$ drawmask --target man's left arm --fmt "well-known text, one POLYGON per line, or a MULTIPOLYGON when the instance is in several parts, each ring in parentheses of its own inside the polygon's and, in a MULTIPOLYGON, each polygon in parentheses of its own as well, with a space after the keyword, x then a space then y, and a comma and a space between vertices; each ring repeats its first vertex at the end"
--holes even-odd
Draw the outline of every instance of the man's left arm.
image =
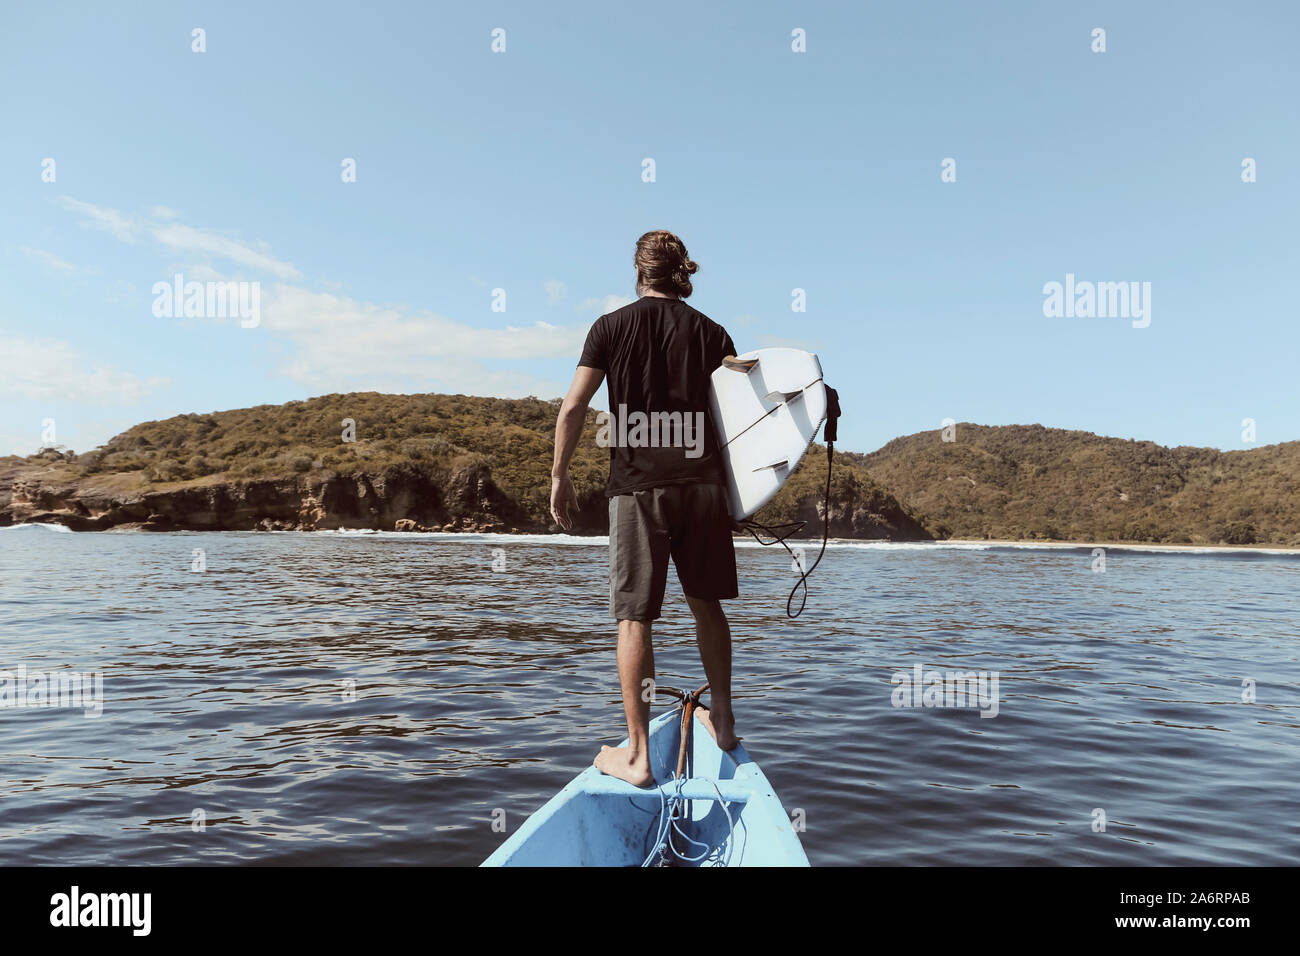
POLYGON ((554 456, 552 471, 551 515, 564 531, 572 529, 574 511, 577 505, 576 495, 569 473, 570 462, 583 430, 587 408, 591 399, 604 380, 604 372, 596 368, 579 366, 557 417, 554 456))

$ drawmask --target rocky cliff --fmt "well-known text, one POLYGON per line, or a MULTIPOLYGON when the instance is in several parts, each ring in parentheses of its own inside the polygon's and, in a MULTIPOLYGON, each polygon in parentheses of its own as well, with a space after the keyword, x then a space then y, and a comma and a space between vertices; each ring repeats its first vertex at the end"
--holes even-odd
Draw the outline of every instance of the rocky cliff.
MULTIPOLYGON (((443 475, 414 465, 387 468, 376 473, 331 474, 230 481, 207 480, 160 486, 137 486, 130 476, 116 475, 79 478, 69 473, 61 453, 48 451, 28 459, 0 459, 0 526, 24 523, 59 523, 75 531, 137 530, 154 531, 203 530, 321 530, 358 529, 408 531, 544 533, 559 530, 551 521, 537 518, 493 481, 490 468, 478 462, 443 475)), ((830 532, 833 537, 909 540, 929 539, 929 533, 915 516, 888 495, 866 496, 848 493, 837 484, 831 509, 830 532)), ((759 518, 772 522, 799 520, 807 522, 803 538, 821 532, 821 497, 805 490, 759 518)), ((580 534, 607 534, 607 500, 598 488, 580 495, 574 531, 580 534)))
POLYGON ((488 467, 474 464, 453 473, 443 482, 417 468, 394 468, 374 473, 195 483, 174 487, 112 491, 98 486, 96 481, 70 481, 48 465, 49 457, 9 466, 5 479, 0 481, 0 525, 48 522, 62 524, 76 531, 92 531, 123 527, 154 531, 185 530, 331 530, 340 529, 541 532, 547 527, 529 518, 493 481, 488 467))

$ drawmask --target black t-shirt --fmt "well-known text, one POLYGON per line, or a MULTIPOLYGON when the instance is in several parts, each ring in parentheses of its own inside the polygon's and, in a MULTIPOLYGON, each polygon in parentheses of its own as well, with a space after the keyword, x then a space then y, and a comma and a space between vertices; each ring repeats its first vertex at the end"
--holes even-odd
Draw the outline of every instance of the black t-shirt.
POLYGON ((608 417, 603 417, 598 439, 609 442, 611 461, 607 497, 659 486, 695 482, 725 483, 718 440, 709 412, 710 376, 726 356, 737 354, 727 331, 682 300, 648 296, 597 319, 589 331, 579 364, 606 372, 610 408, 608 417))

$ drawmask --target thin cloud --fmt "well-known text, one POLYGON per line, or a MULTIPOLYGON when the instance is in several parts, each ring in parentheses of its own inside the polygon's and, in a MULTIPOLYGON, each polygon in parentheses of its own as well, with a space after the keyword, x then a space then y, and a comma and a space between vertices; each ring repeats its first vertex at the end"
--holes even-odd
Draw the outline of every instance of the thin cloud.
POLYGON ((0 337, 0 393, 29 399, 74 401, 98 405, 134 404, 171 381, 162 377, 141 378, 101 362, 94 362, 69 343, 61 340, 0 337))
POLYGON ((63 208, 80 216, 84 225, 103 230, 108 232, 121 241, 133 244, 137 241, 136 226, 131 220, 112 209, 87 203, 62 195, 55 201, 63 208))
POLYGON ((303 384, 332 386, 341 381, 390 382, 425 382, 428 390, 446 389, 507 397, 549 393, 557 390, 557 383, 515 371, 491 369, 480 363, 489 359, 530 360, 573 357, 580 353, 587 326, 558 326, 539 321, 529 325, 487 329, 464 324, 426 310, 371 303, 279 283, 263 293, 261 327, 289 339, 295 354, 282 372, 303 384))
POLYGON ((20 250, 30 258, 55 271, 66 275, 79 274, 87 271, 60 258, 45 250, 21 245, 20 250))
POLYGON ((185 252, 205 252, 237 263, 259 272, 268 273, 280 279, 301 278, 301 273, 295 267, 270 255, 264 243, 259 243, 255 246, 214 233, 179 224, 149 226, 149 232, 157 241, 176 251, 185 252))
MULTIPOLYGON (((329 291, 314 291, 286 281, 262 289, 259 327, 239 334, 272 334, 287 341, 289 358, 279 372, 302 384, 326 389, 434 390, 506 397, 562 395, 567 384, 516 369, 493 367, 493 360, 573 359, 581 350, 589 324, 557 325, 542 321, 486 328, 465 324, 425 309, 361 301, 329 291)), ((203 258, 223 259, 254 273, 263 273, 284 281, 303 278, 297 267, 274 257, 266 242, 249 242, 175 221, 176 211, 155 205, 147 217, 132 218, 114 210, 62 196, 58 203, 91 227, 102 229, 128 243, 152 241, 173 254, 195 256, 184 271, 187 279, 218 281, 225 278, 203 258)), ((93 369, 86 395, 114 390, 125 396, 142 394, 162 380, 142 382, 122 373, 93 369)), ((69 393, 70 383, 52 377, 49 361, 44 372, 12 387, 27 395, 69 393)), ((609 296, 584 303, 609 312, 633 300, 623 296, 609 296)), ((542 285, 551 304, 568 294, 565 283, 553 278, 542 285)), ((47 355, 59 356, 62 344, 54 343, 47 355)), ((321 281, 327 289, 336 290, 340 284, 321 281)))
POLYGON ((63 208, 79 216, 85 226, 101 229, 123 242, 135 244, 144 239, 150 239, 174 252, 189 253, 203 253, 228 260, 256 271, 282 279, 298 279, 302 275, 296 267, 271 255, 269 244, 262 241, 247 242, 210 230, 197 228, 172 221, 177 213, 166 207, 156 206, 151 209, 151 218, 135 219, 109 207, 99 206, 63 196, 56 201, 63 208))

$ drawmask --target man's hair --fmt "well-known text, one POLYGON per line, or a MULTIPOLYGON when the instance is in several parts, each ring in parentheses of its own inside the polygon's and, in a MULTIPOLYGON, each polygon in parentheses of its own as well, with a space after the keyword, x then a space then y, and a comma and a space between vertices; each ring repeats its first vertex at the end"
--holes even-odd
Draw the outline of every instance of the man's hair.
POLYGON ((637 271, 637 290, 639 294, 649 290, 676 296, 684 299, 692 295, 693 289, 690 277, 699 270, 698 264, 690 259, 684 244, 676 235, 665 230, 653 230, 638 238, 634 260, 637 271))

